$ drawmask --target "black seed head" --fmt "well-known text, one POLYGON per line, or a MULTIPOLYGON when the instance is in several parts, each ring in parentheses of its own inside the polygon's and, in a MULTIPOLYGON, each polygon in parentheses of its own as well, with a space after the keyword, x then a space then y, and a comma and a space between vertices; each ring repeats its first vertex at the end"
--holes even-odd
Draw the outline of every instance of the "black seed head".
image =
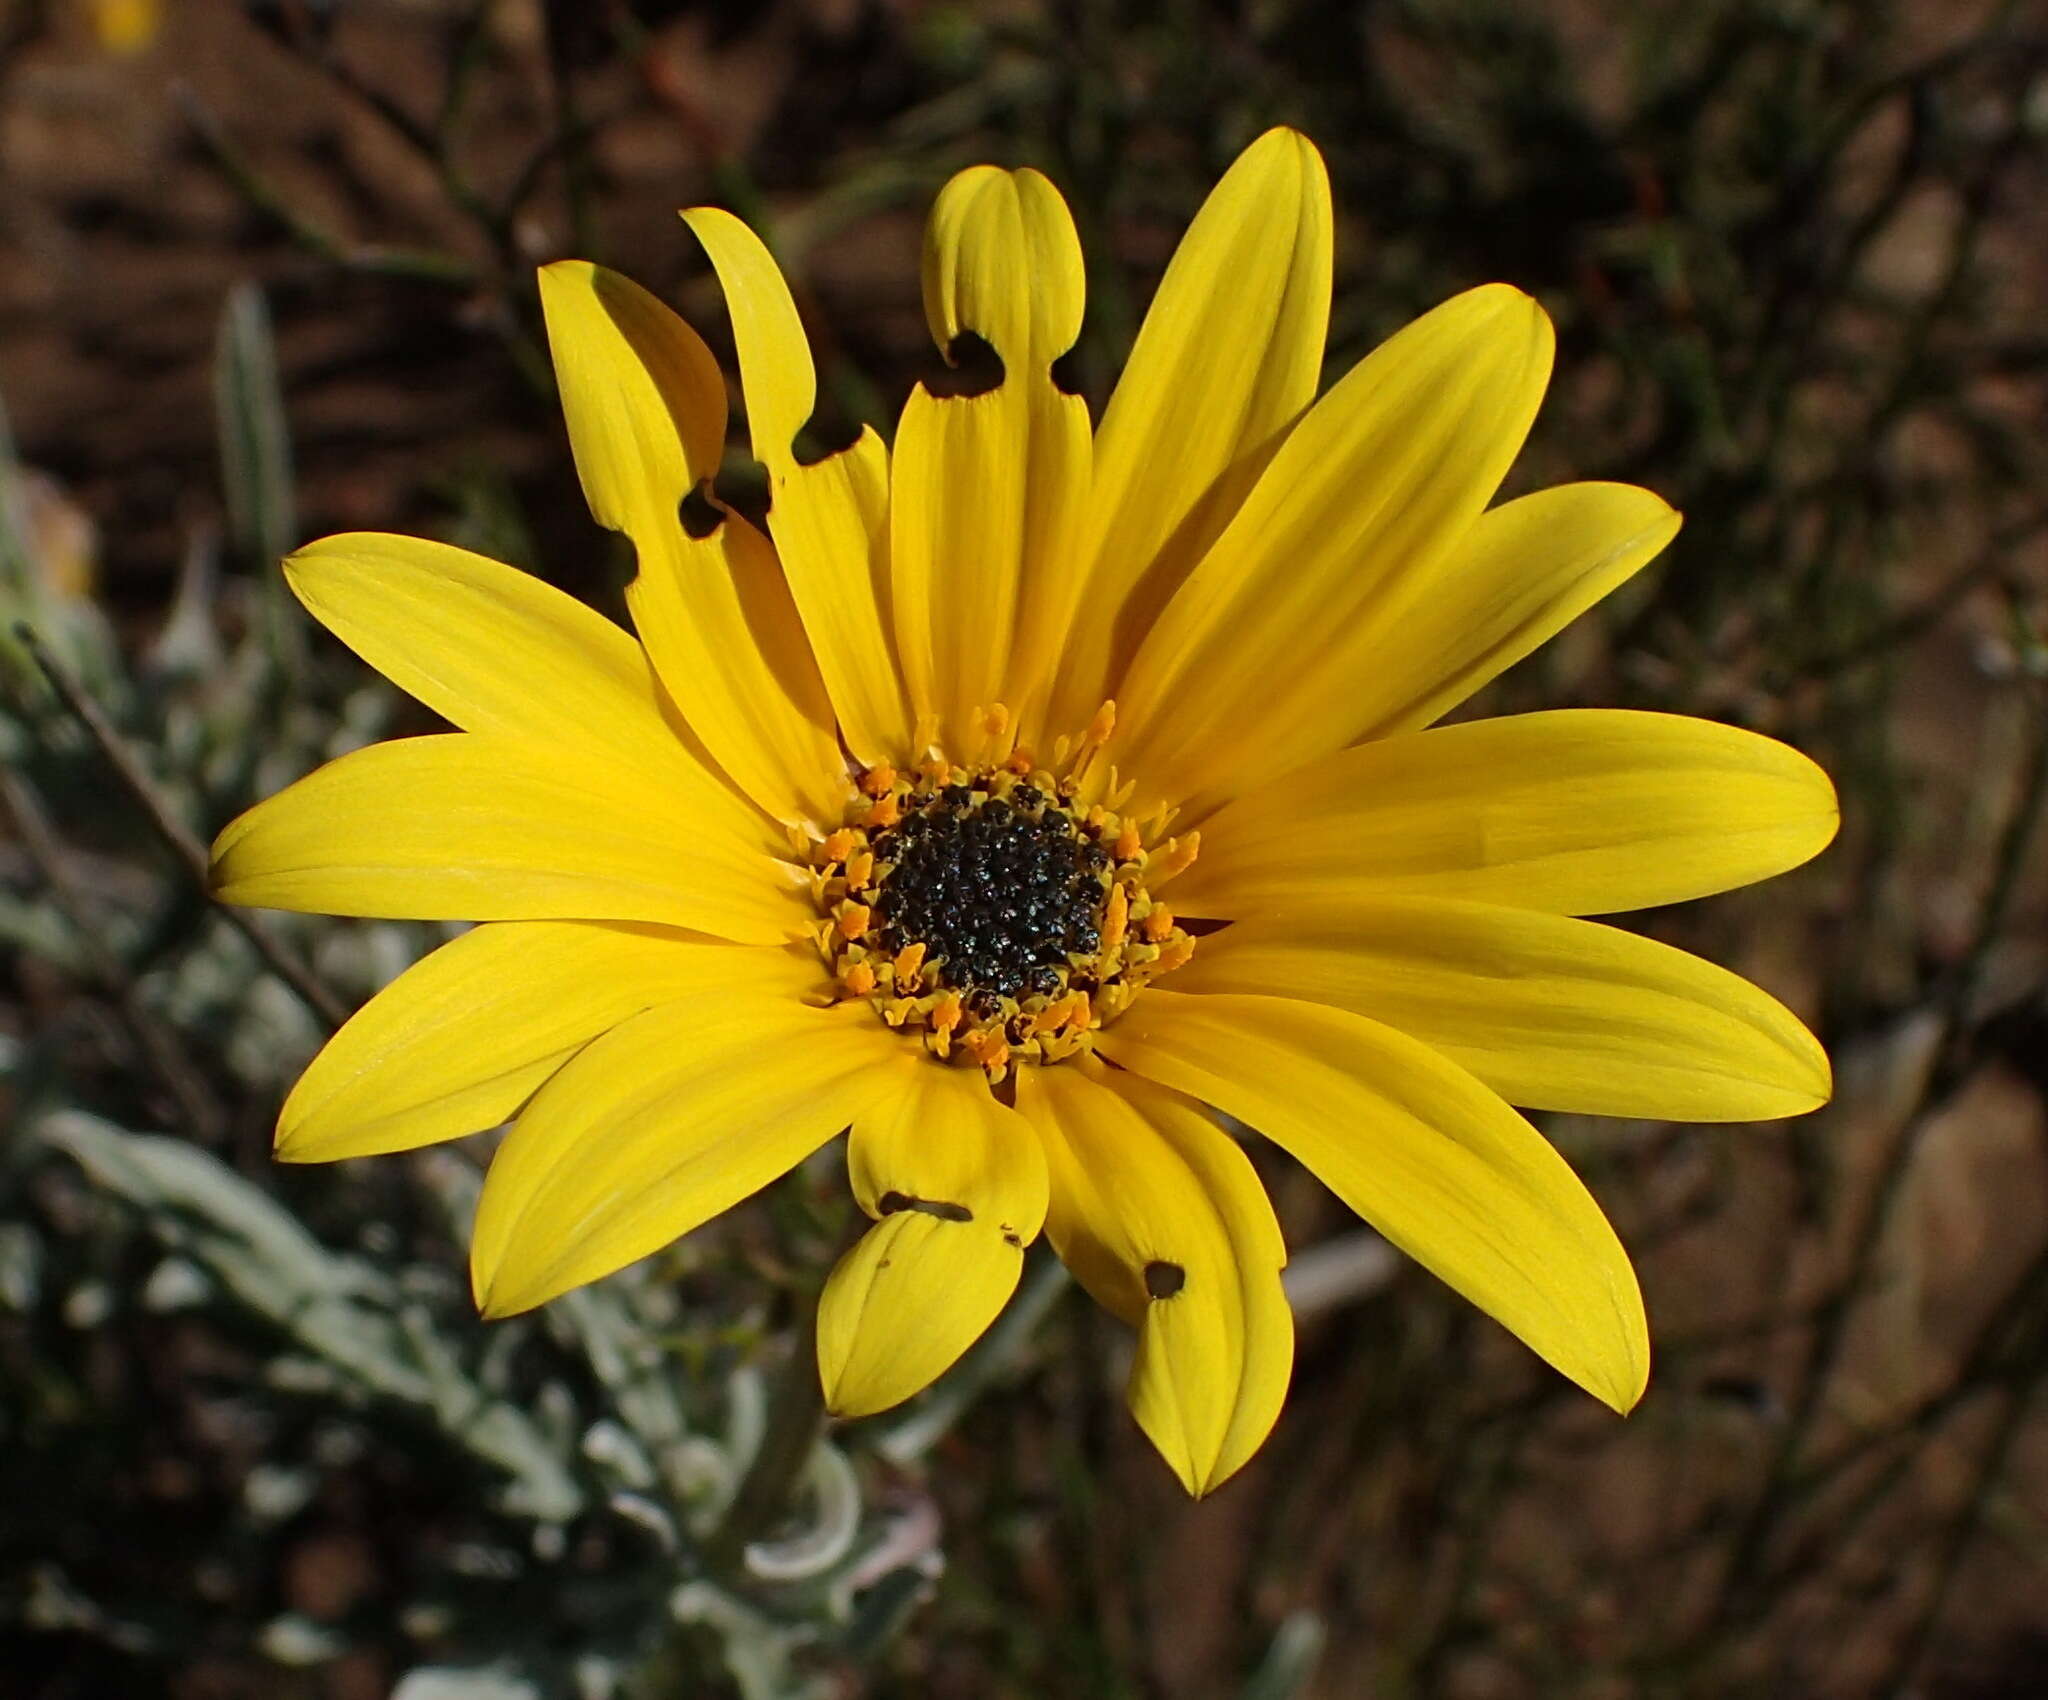
POLYGON ((1009 802, 987 797, 976 807, 971 787, 954 785, 873 838, 876 860, 895 864, 872 902, 881 937, 892 951, 921 940, 939 982, 968 995, 969 1007, 986 1014, 1000 998, 1058 991, 1069 955, 1094 949, 1108 856, 1080 838, 1071 817, 1052 809, 1035 818, 1018 810, 1027 795, 1032 806, 1046 801, 1034 787, 1016 787, 1009 802))

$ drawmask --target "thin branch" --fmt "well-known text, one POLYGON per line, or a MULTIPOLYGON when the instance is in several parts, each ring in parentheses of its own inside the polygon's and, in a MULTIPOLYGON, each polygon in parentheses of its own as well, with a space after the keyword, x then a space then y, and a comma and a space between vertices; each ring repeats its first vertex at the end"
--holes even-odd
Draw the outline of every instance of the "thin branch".
POLYGON ((590 131, 583 122, 574 75, 575 55, 570 37, 572 15, 567 9, 549 8, 543 34, 548 65, 554 132, 560 139, 563 190, 575 252, 587 254, 595 249, 595 226, 588 142, 590 131))
POLYGON ((2036 1379, 2021 1386, 2010 1397, 1985 1448, 1963 1506, 1952 1521, 1939 1548, 1933 1582, 1921 1610, 1907 1630, 1895 1659, 1893 1671, 1882 1691, 1887 1700, 1901 1700, 1923 1691, 1917 1684, 1964 1561, 1973 1544, 2016 1445, 2023 1434, 2040 1384, 2036 1379))
MULTIPOLYGON (((515 220, 539 188, 546 169, 559 159, 566 159, 574 149, 584 147, 603 125, 597 120, 579 119, 572 125, 555 128, 535 146, 514 176, 503 202, 504 217, 515 220)), ((577 252, 588 251, 579 242, 577 252)))
POLYGON ((226 1125, 219 1106, 169 1030, 143 1000, 132 975, 107 944, 103 932, 94 923, 89 902, 72 880, 69 859, 32 788, 10 768, 0 765, 0 797, 13 821, 22 847, 78 940, 91 976, 119 1008, 138 1053, 156 1075, 192 1131, 208 1141, 223 1133, 226 1125))
POLYGON ((464 289, 473 288, 479 280, 474 266, 457 257, 428 251, 355 244, 305 214, 245 156, 211 112, 190 89, 179 84, 172 92, 193 132, 214 166, 251 205, 281 226, 301 246, 318 257, 350 271, 412 278, 464 289))
POLYGON ((439 131, 416 118, 402 104, 366 78, 330 47, 316 45, 302 48, 302 55, 334 84, 380 120, 435 171, 450 202, 473 222, 490 244, 502 269, 508 274, 517 269, 518 252, 515 234, 507 218, 491 206, 466 175, 454 154, 445 131, 439 131))
POLYGON ((1975 590, 2010 570, 2015 550, 2041 532, 2048 520, 2038 515, 2021 524, 2000 529, 1977 557, 1911 605, 1888 616, 1870 630, 1827 652, 1798 663, 1800 677, 1815 678, 1889 656, 1931 632, 1975 590))
POLYGON ((1822 1311, 1761 1490, 1731 1543, 1722 1596, 1710 1623, 1725 1624, 1763 1595, 1770 1570, 1762 1561, 1780 1525, 1815 1423, 1848 1340, 1850 1326, 1928 1127, 1970 1076, 1974 1065, 1969 1020, 1988 958, 2004 927, 2035 830, 2048 803, 2048 713, 2036 699, 2030 747, 2025 754, 2016 798, 2000 837, 1970 943, 1940 1000, 1941 1029, 1918 1101, 1893 1136, 1852 1240, 1845 1278, 1822 1311))
MULTIPOLYGON (((65 709, 79 722, 125 789, 143 809, 160 836, 200 888, 211 896, 209 851, 178 816, 96 702, 25 621, 15 623, 14 633, 29 651, 65 709)), ((252 914, 222 903, 221 912, 247 938, 263 960, 331 1030, 349 1019, 349 1008, 252 914)))

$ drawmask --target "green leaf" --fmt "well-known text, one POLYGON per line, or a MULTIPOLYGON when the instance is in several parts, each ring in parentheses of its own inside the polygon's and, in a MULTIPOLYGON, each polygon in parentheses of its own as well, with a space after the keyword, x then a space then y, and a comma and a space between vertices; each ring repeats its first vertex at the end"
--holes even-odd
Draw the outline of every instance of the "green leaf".
POLYGON ((269 315, 260 290, 246 281, 231 288, 222 312, 214 364, 214 388, 220 462, 230 543, 247 559, 272 566, 297 543, 290 442, 269 315))
POLYGON ((232 1299, 290 1337, 298 1347, 366 1391, 416 1407, 435 1421, 451 1444, 511 1477, 508 1507, 544 1521, 563 1521, 581 1510, 586 1496, 566 1461, 526 1414, 476 1382, 456 1344, 386 1271, 360 1257, 333 1252, 312 1236, 277 1201, 204 1151, 179 1140, 130 1133, 79 1111, 48 1115, 35 1130, 46 1143, 72 1156, 99 1186, 133 1207, 159 1240, 210 1272, 232 1299))

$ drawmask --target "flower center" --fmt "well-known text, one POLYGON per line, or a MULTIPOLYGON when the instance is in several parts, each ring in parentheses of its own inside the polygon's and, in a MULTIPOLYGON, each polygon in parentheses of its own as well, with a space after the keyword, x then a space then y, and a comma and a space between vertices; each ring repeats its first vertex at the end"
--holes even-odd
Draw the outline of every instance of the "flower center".
POLYGON ((908 945, 922 944, 939 983, 961 992, 971 1008, 1028 992, 1049 994, 1059 989, 1071 957, 1091 954, 1099 945, 1101 912, 1109 883, 1110 853, 1084 836, 1072 816, 1027 782, 1001 791, 951 784, 872 837, 872 851, 889 872, 878 880, 872 915, 877 943, 892 955, 908 945))
POLYGON ((865 772, 843 825, 811 849, 813 888, 822 914, 818 942, 844 996, 866 998, 889 1025, 917 1035, 938 1057, 971 1060, 998 1081, 1016 1061, 1059 1062, 1090 1046, 1092 1032, 1121 1013, 1145 983, 1187 962, 1195 944, 1152 891, 1194 860, 1194 836, 1150 847, 1143 827, 1102 803, 1081 801, 1087 764, 1101 738, 1082 741, 1078 758, 1062 776, 1038 767, 1020 750, 996 764, 964 769, 935 758, 909 776, 884 767, 865 772))

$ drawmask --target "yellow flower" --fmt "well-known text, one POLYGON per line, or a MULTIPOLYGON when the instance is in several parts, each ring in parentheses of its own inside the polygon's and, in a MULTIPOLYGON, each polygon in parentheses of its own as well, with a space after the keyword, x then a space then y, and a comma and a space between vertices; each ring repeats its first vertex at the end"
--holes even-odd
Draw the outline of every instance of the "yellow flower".
POLYGON ((1796 866, 1828 843, 1838 819, 1829 780, 1800 754, 1753 733, 1660 713, 1565 710, 1423 729, 1645 564, 1679 526, 1656 495, 1616 484, 1569 484, 1489 507, 1546 387, 1553 333, 1537 304, 1503 284, 1463 293, 1388 340, 1317 401, 1329 295, 1331 215, 1322 161, 1305 138, 1275 130, 1250 147, 1208 199, 1167 272, 1099 429, 1049 375, 1083 317, 1083 263, 1065 204, 1038 173, 971 169, 942 191, 927 231, 923 292, 939 346, 984 338, 1004 375, 982 395, 909 397, 891 454, 873 432, 829 459, 799 454, 815 373, 791 295, 761 241, 724 211, 689 211, 731 309, 753 451, 771 479, 770 537, 703 497, 724 453, 727 391, 707 347, 653 296, 588 263, 550 265, 540 283, 574 456, 594 515, 635 545, 634 637, 531 577, 446 546, 380 534, 327 538, 286 563, 306 607, 376 668, 462 729, 348 754, 234 821, 214 849, 224 899, 285 909, 482 922, 378 994, 315 1059, 282 1110, 279 1155, 306 1162, 402 1150, 508 1121, 474 1225, 473 1283, 486 1314, 519 1312, 647 1255, 752 1194, 846 1128, 852 1189, 874 1224, 829 1277, 817 1340, 828 1404, 856 1416, 911 1396, 954 1361, 1006 1303, 1040 1227, 1091 1294, 1139 1329, 1129 1403, 1190 1492, 1207 1493, 1254 1453, 1278 1415, 1293 1359, 1280 1230, 1250 1162, 1214 1111, 1277 1141, 1378 1229, 1608 1405, 1627 1411, 1645 1388, 1649 1345, 1636 1278, 1608 1222, 1561 1158, 1511 1105, 1639 1117, 1751 1120, 1809 1111, 1829 1095, 1827 1058, 1789 1012, 1738 977, 1668 947, 1579 918, 1698 898, 1796 866))
POLYGON ((153 44, 161 28, 162 18, 161 0, 92 0, 91 8, 93 27, 101 46, 110 52, 125 56, 140 53, 153 44))

